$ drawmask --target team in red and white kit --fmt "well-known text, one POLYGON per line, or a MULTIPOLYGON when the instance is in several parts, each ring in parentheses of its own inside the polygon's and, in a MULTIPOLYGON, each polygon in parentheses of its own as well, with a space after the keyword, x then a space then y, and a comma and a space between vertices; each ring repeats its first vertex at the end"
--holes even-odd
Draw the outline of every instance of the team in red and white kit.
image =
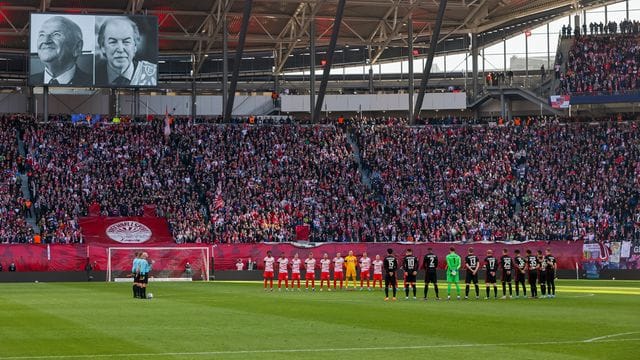
MULTIPOLYGON (((501 276, 503 293, 501 299, 512 298, 512 275, 515 268, 516 294, 515 298, 519 297, 520 284, 526 297, 526 290, 524 283, 527 275, 531 288, 531 294, 533 298, 537 297, 537 279, 541 277, 540 284, 542 297, 555 297, 555 275, 557 268, 556 258, 552 254, 548 247, 544 256, 540 250, 536 257, 531 250, 526 250, 527 256, 522 257, 519 250, 515 250, 513 259, 508 253, 508 249, 503 249, 501 259, 494 258, 491 249, 487 251, 486 265, 487 277, 486 283, 487 299, 489 299, 489 287, 493 286, 493 298, 498 298, 498 293, 496 277, 498 271, 502 272, 501 276)), ((269 250, 263 260, 264 266, 264 291, 273 291, 273 284, 276 262, 278 266, 278 282, 277 286, 280 292, 284 283, 285 290, 289 292, 289 279, 291 279, 291 289, 301 291, 301 274, 305 271, 305 290, 315 291, 316 270, 320 268, 320 291, 323 291, 326 282, 327 291, 344 290, 344 273, 346 265, 345 259, 338 252, 334 258, 330 258, 328 253, 324 253, 320 260, 315 259, 313 253, 309 253, 307 258, 301 259, 297 253, 289 260, 283 251, 276 260, 269 250), (333 279, 333 290, 330 284, 333 279)), ((378 286, 382 290, 382 281, 385 271, 384 262, 378 254, 373 260, 369 257, 365 251, 357 261, 360 274, 360 291, 366 289, 370 291, 378 286)), ((425 281, 434 282, 437 275, 435 267, 428 269, 425 281)), ((436 260, 429 262, 437 266, 437 256, 430 252, 425 257, 425 262, 432 258, 436 260)), ((351 251, 349 261, 354 262, 351 251)), ((415 279, 411 277, 411 285, 415 284, 415 279)), ((407 254, 412 255, 409 248, 407 254)), ((416 270, 411 274, 415 277, 416 270)), ((416 258, 412 256, 414 263, 416 258)), ((424 298, 426 301, 426 290, 424 298)))
POLYGON ((324 290, 323 289, 325 280, 326 280, 328 291, 331 291, 330 280, 330 271, 331 259, 329 259, 328 254, 324 252, 323 257, 320 261, 321 267, 321 276, 320 291, 324 290))
POLYGON ((263 275, 264 279, 264 290, 267 291, 267 284, 268 282, 270 286, 270 290, 273 291, 274 266, 275 260, 273 256, 271 251, 267 251, 267 256, 263 259, 264 261, 264 271, 263 275))
POLYGON ((300 282, 301 270, 301 266, 302 262, 300 258, 299 257, 298 253, 294 253, 294 257, 291 261, 291 288, 293 289, 297 286, 298 291, 300 290, 301 286, 300 282))
POLYGON ((382 282, 383 266, 383 262, 380 257, 380 255, 376 255, 375 259, 372 263, 374 268, 373 275, 373 288, 375 289, 377 283, 379 284, 379 288, 382 289, 382 282))
POLYGON ((315 275, 316 261, 312 253, 309 253, 308 258, 304 260, 305 266, 305 290, 309 290, 309 281, 311 281, 311 285, 312 291, 315 291, 315 275))
POLYGON ((368 257, 366 252, 363 252, 363 254, 359 261, 360 271, 360 289, 362 292, 364 282, 366 279, 367 288, 370 292, 371 289, 370 284, 370 275, 371 259, 368 257))
POLYGON ((283 254, 282 252, 280 257, 277 261, 279 265, 278 278, 278 288, 280 292, 281 287, 283 280, 285 284, 285 288, 288 292, 288 272, 289 260, 286 258, 284 252, 283 254))
POLYGON ((343 289, 344 275, 344 263, 345 261, 343 257, 342 259, 341 253, 337 253, 335 258, 333 259, 334 269, 334 274, 333 287, 335 291, 336 289, 337 281, 339 281, 340 289, 341 290, 343 289))

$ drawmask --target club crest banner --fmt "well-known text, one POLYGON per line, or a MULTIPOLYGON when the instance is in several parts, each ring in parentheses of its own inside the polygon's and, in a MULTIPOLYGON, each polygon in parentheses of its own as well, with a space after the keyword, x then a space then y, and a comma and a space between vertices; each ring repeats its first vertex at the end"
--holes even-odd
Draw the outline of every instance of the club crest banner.
POLYGON ((96 243, 112 244, 113 246, 124 245, 142 245, 173 244, 174 242, 169 230, 168 224, 165 218, 135 217, 103 217, 95 216, 81 218, 79 221, 82 231, 85 243, 89 244, 96 243))

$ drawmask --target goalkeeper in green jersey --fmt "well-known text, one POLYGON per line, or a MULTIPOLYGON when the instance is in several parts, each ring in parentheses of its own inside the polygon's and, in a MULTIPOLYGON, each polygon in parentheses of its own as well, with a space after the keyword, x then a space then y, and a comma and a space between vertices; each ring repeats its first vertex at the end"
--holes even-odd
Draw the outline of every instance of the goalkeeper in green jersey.
POLYGON ((450 253, 446 257, 446 269, 448 288, 447 295, 447 300, 450 300, 451 286, 454 282, 457 292, 457 299, 460 300, 459 272, 461 265, 461 259, 459 255, 455 251, 455 247, 450 247, 450 253))

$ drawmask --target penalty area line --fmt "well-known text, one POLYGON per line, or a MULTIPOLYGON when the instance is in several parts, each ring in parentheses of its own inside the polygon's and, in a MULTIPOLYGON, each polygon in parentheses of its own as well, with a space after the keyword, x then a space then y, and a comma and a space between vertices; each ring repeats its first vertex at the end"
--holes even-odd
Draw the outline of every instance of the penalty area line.
POLYGON ((212 351, 192 352, 139 353, 103 354, 67 355, 18 356, 0 357, 0 360, 61 359, 108 358, 135 357, 170 356, 201 356, 224 355, 260 354, 279 353, 285 354, 296 353, 348 352, 355 351, 375 351, 398 350, 413 350, 457 348, 496 347, 526 346, 543 345, 564 345, 593 344, 619 342, 634 341, 640 341, 640 338, 616 339, 609 339, 608 337, 639 333, 633 332, 631 333, 617 334, 609 335, 604 337, 585 340, 557 341, 535 342, 505 343, 471 344, 451 344, 429 345, 403 346, 371 347, 328 348, 304 349, 279 349, 245 350, 212 351))

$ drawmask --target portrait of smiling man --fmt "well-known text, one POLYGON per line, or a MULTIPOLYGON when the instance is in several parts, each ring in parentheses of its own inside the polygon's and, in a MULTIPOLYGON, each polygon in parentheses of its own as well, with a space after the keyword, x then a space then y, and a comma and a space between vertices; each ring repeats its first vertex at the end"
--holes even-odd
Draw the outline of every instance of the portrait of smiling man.
POLYGON ((98 29, 98 46, 104 59, 103 64, 96 64, 96 84, 112 86, 155 86, 157 82, 157 64, 136 58, 141 51, 142 41, 141 34, 138 25, 128 17, 106 17, 98 29))
POLYGON ((73 21, 63 16, 54 16, 45 20, 38 29, 35 38, 38 59, 44 69, 38 72, 33 66, 29 81, 32 85, 47 84, 52 86, 61 85, 70 85, 85 86, 92 85, 93 81, 92 75, 82 70, 78 65, 78 60, 83 52, 83 34, 80 26, 73 21))

